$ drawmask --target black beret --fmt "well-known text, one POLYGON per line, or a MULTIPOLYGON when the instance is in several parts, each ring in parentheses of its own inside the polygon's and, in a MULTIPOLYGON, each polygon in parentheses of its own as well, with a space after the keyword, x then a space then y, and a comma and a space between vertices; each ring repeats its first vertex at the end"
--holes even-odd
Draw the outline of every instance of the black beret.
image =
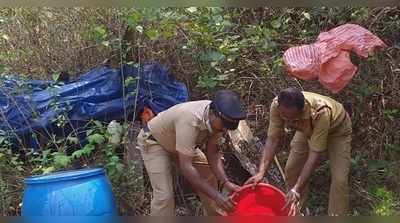
POLYGON ((246 113, 243 108, 241 104, 239 96, 234 92, 230 90, 220 90, 216 92, 212 101, 212 108, 218 116, 222 119, 224 126, 228 129, 232 130, 236 129, 240 120, 244 120, 246 117, 246 113))

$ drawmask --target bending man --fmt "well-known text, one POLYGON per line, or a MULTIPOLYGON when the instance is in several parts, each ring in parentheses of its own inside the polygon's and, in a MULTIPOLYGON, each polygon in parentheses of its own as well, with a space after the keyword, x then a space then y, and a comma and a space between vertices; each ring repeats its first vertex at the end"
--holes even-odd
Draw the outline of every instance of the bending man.
POLYGON ((290 152, 285 169, 285 180, 288 188, 287 201, 287 207, 299 201, 300 207, 304 203, 306 198, 308 181, 313 172, 325 155, 329 157, 331 180, 328 213, 330 215, 347 215, 349 199, 348 177, 350 165, 351 145, 351 135, 352 131, 351 122, 349 116, 341 104, 331 98, 321 95, 309 92, 302 92, 294 88, 289 88, 282 91, 272 102, 270 108, 270 116, 267 141, 264 146, 264 150, 258 173, 249 179, 246 183, 252 183, 256 184, 262 180, 275 155, 277 152, 281 137, 283 136, 285 127, 296 130, 295 134, 290 144, 290 152))
POLYGON ((178 167, 184 176, 198 192, 204 207, 208 215, 218 215, 222 213, 219 208, 225 211, 233 211, 234 203, 227 197, 218 192, 218 183, 231 191, 239 190, 239 186, 231 182, 226 176, 221 158, 222 155, 218 148, 218 141, 224 132, 236 129, 240 120, 245 119, 246 115, 241 105, 239 97, 233 92, 228 90, 222 90, 215 93, 214 101, 204 100, 188 102, 176 105, 160 113, 148 122, 139 133, 138 142, 147 172, 149 176, 153 190, 153 197, 151 203, 151 215, 156 216, 166 215, 171 216, 175 215, 175 206, 172 171, 173 166, 178 167))

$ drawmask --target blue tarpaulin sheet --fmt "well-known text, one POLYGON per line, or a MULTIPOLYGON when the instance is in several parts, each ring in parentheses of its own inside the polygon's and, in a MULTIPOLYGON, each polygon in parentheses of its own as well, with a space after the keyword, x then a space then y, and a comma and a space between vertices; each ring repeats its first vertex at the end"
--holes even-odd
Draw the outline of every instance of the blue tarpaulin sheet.
POLYGON ((50 81, 30 80, 23 80, 17 77, 3 76, 0 82, 0 135, 9 137, 17 144, 23 139, 25 147, 38 148, 37 133, 56 134, 69 132, 73 129, 79 128, 92 119, 108 122, 112 120, 123 120, 128 114, 131 118, 134 113, 136 119, 145 106, 151 108, 156 114, 174 105, 188 100, 188 92, 185 84, 176 80, 163 65, 153 63, 149 63, 139 66, 125 65, 120 69, 115 69, 105 66, 93 69, 86 73, 81 75, 75 80, 62 84, 50 81), (56 124, 62 116, 65 116, 68 124, 61 130, 56 124))

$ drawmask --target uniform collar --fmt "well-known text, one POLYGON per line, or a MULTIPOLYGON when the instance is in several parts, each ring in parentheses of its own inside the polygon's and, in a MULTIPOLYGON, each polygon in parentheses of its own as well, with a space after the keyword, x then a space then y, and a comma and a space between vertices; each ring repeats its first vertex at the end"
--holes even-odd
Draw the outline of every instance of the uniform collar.
POLYGON ((209 133, 212 133, 213 130, 212 129, 209 117, 210 104, 208 104, 204 110, 203 117, 200 127, 201 130, 208 130, 209 133))

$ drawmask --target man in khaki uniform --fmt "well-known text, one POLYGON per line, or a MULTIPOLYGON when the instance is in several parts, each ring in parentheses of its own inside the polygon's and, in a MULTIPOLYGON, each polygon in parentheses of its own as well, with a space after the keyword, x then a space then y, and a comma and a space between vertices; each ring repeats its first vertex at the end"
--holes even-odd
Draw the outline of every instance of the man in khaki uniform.
POLYGON ((227 90, 217 91, 213 100, 205 100, 188 102, 176 105, 158 114, 145 125, 138 135, 138 143, 153 190, 153 195, 151 203, 151 216, 175 216, 175 204, 173 188, 172 168, 174 163, 179 168, 183 175, 192 185, 199 195, 203 205, 208 215, 222 215, 220 208, 225 211, 231 211, 235 208, 232 200, 218 192, 218 182, 227 189, 231 191, 237 191, 239 186, 229 181, 224 171, 220 152, 218 148, 218 140, 227 129, 232 130, 236 129, 240 120, 245 119, 246 115, 241 106, 239 97, 234 92, 227 90), (201 149, 205 143, 204 154, 201 149))
POLYGON ((282 91, 271 103, 268 136, 264 149, 263 155, 258 174, 250 178, 246 183, 252 183, 256 184, 262 180, 275 155, 285 128, 290 128, 296 130, 295 134, 290 144, 290 152, 285 169, 285 180, 289 191, 287 195, 287 206, 294 208, 295 203, 303 204, 306 198, 308 181, 310 176, 326 153, 330 161, 331 181, 328 212, 329 215, 347 215, 349 198, 348 177, 350 165, 351 141, 351 136, 352 130, 349 116, 341 104, 331 98, 311 92, 302 92, 294 88, 289 88, 282 91))

